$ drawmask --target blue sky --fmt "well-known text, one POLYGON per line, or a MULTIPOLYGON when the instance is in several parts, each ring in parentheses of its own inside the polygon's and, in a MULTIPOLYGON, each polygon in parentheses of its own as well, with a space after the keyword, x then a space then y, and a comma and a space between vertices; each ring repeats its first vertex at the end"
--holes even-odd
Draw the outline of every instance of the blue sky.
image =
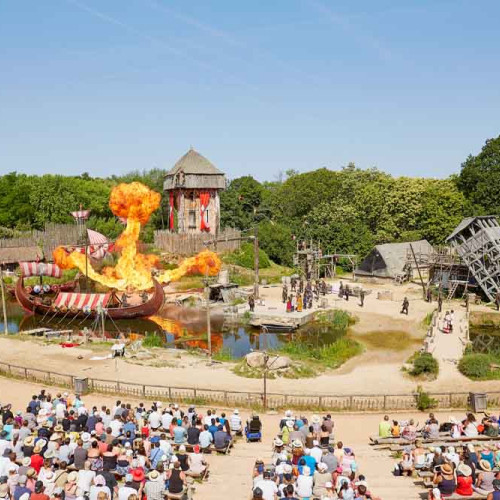
POLYGON ((351 161, 364 168, 375 166, 394 175, 445 177, 456 172, 469 153, 477 153, 486 139, 500 135, 499 1, 428 1, 238 0, 0 0, 0 172, 89 174, 103 176, 152 167, 169 168, 192 145, 231 177, 251 174, 262 180, 272 180, 285 169, 304 171, 324 166, 337 169, 351 161))

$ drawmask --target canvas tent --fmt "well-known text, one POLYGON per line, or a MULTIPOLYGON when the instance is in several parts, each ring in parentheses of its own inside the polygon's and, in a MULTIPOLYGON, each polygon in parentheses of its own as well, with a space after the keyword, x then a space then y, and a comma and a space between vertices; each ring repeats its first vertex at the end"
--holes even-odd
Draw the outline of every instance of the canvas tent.
MULTIPOLYGON (((383 278, 394 278, 398 275, 404 272, 405 265, 408 260, 408 255, 411 255, 410 244, 412 246, 417 258, 417 262, 423 267, 428 268, 428 256, 432 251, 432 247, 427 240, 421 240, 417 241, 400 243, 388 243, 375 246, 360 264, 355 271, 355 275, 376 277, 383 278)), ((412 267, 414 267, 414 262, 412 262, 412 267)))

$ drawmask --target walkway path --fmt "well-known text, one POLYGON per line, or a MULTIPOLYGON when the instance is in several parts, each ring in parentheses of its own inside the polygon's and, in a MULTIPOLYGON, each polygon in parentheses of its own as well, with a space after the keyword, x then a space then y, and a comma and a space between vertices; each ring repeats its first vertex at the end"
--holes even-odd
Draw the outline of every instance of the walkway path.
POLYGON ((453 333, 444 333, 443 329, 444 325, 444 319, 446 312, 444 311, 438 314, 436 323, 433 327, 433 334, 431 348, 434 357, 438 360, 440 367, 439 379, 456 378, 459 374, 457 366, 463 354, 468 338, 468 317, 465 310, 460 309, 454 312, 453 333))

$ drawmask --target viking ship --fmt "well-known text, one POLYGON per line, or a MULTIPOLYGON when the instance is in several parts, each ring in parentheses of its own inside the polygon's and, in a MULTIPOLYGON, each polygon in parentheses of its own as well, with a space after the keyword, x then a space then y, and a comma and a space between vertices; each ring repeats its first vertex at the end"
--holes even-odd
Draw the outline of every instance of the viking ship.
POLYGON ((56 264, 32 263, 20 263, 21 275, 16 284, 15 295, 19 304, 29 313, 54 316, 64 316, 69 318, 78 317, 92 319, 103 313, 113 319, 131 319, 152 316, 163 306, 164 296, 163 287, 153 278, 153 294, 146 294, 142 304, 134 305, 127 305, 119 300, 113 292, 103 293, 90 293, 70 292, 59 289, 43 288, 49 285, 30 287, 24 287, 24 278, 32 275, 43 276, 62 277, 62 272, 56 264))

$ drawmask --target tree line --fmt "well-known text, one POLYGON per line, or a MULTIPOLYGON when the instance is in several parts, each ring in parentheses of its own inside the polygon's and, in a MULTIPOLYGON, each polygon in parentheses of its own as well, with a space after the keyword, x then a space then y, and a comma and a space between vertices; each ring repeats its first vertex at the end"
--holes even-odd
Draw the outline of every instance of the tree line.
MULTIPOLYGON (((442 244, 462 218, 471 215, 500 214, 500 137, 487 141, 478 155, 469 157, 463 162, 459 173, 446 179, 410 177, 394 177, 376 168, 362 169, 350 164, 338 171, 322 168, 304 173, 290 171, 280 180, 261 183, 249 176, 232 179, 221 196, 221 226, 247 229, 258 224, 260 245, 275 262, 290 265, 295 246, 294 239, 320 239, 324 252, 367 254, 373 245, 381 243, 427 239, 433 244, 442 244)), ((154 169, 105 178, 94 178, 85 173, 80 176, 45 175, 37 176, 13 172, 0 177, 0 226, 2 235, 43 227, 46 222, 66 223, 73 222, 69 212, 78 209, 79 205, 92 211, 88 226, 114 239, 124 227, 112 214, 108 205, 110 191, 116 183, 138 180, 161 193, 165 170, 154 169)), ((164 227, 167 222, 167 199, 163 197, 162 210, 157 211, 144 229, 144 240, 152 241, 153 231, 164 227)))

